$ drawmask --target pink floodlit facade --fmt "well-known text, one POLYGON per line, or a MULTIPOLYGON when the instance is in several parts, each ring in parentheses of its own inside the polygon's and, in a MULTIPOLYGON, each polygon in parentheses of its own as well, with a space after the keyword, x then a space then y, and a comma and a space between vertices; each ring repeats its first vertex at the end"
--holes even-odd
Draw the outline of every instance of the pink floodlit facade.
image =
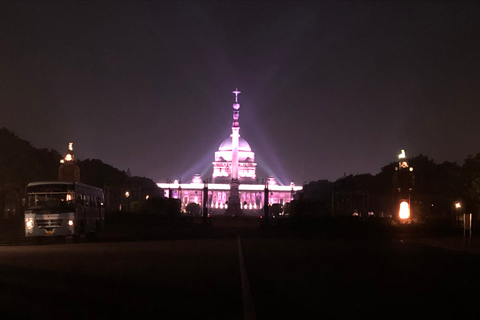
POLYGON ((234 201, 237 207, 239 199, 241 211, 246 214, 261 215, 265 201, 265 188, 268 188, 268 205, 278 204, 283 205, 293 200, 296 193, 302 190, 302 186, 295 186, 293 182, 288 186, 279 186, 274 177, 270 177, 259 185, 256 172, 255 154, 246 140, 240 137, 239 111, 238 94, 241 92, 237 89, 234 93, 236 98, 233 107, 233 115, 232 134, 222 142, 215 153, 211 183, 206 184, 200 175, 195 175, 190 183, 180 183, 176 180, 172 183, 158 183, 157 185, 164 190, 165 196, 181 200, 182 209, 184 212, 188 204, 195 203, 203 207, 205 186, 208 190, 207 205, 209 214, 223 214, 228 208, 228 203, 234 201))
MULTIPOLYGON (((196 203, 203 207, 203 199, 204 187, 208 186, 208 201, 207 205, 210 214, 222 214, 228 207, 228 202, 230 191, 230 185, 226 184, 208 183, 210 184, 198 183, 199 176, 197 175, 193 178, 191 183, 179 183, 177 180, 172 183, 157 183, 160 188, 164 189, 165 197, 169 197, 171 192, 173 198, 181 200, 182 210, 184 211, 189 203, 196 203)), ((241 208, 244 213, 254 215, 261 215, 263 209, 265 192, 265 184, 240 184, 239 188, 241 208)), ((269 195, 269 204, 285 204, 293 200, 296 193, 302 190, 302 186, 295 186, 293 182, 288 186, 279 186, 273 177, 270 177, 267 182, 269 195)))

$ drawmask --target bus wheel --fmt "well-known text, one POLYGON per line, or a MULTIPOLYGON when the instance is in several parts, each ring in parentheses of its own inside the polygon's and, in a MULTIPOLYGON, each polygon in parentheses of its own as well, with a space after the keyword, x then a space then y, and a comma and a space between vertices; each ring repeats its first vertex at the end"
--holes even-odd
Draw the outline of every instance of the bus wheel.
POLYGON ((73 236, 73 241, 77 243, 81 242, 81 238, 82 234, 86 233, 84 232, 85 228, 83 222, 82 223, 79 228, 78 233, 73 236))
POLYGON ((78 234, 73 236, 73 241, 76 243, 80 243, 81 241, 81 234, 78 234))
POLYGON ((85 235, 88 242, 89 241, 94 241, 96 240, 99 229, 98 223, 96 223, 93 231, 88 233, 85 235))
POLYGON ((85 235, 86 239, 86 241, 95 241, 97 237, 97 232, 95 231, 91 232, 90 232, 85 235))

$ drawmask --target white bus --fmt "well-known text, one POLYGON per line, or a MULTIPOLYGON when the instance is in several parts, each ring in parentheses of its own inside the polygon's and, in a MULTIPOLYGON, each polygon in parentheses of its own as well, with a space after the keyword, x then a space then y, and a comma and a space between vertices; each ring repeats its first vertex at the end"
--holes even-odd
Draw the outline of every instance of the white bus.
POLYGON ((27 195, 25 211, 25 237, 40 237, 47 236, 62 237, 73 236, 77 241, 83 233, 87 237, 94 236, 104 228, 104 195, 102 189, 76 182, 30 182, 27 187, 27 195))

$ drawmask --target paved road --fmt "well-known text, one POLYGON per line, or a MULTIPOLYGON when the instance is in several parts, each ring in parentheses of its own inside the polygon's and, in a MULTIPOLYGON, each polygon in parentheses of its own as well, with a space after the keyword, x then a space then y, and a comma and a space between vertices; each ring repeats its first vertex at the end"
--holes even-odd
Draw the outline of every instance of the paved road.
POLYGON ((24 246, 10 246, 0 247, 0 254, 2 262, 0 280, 3 299, 0 299, 1 310, 7 313, 25 315, 35 318, 55 317, 59 316, 77 319, 109 319, 129 317, 151 319, 158 319, 159 314, 168 314, 183 318, 196 317, 200 314, 202 318, 242 318, 241 291, 238 263, 238 253, 236 242, 231 240, 200 240, 125 242, 24 246))
POLYGON ((244 239, 245 258, 258 317, 264 319, 290 318, 326 319, 339 318, 344 319, 373 317, 378 318, 396 318, 400 315, 411 318, 457 317, 478 314, 478 305, 480 258, 477 256, 410 243, 386 240, 331 239, 327 240, 271 239, 244 239))
POLYGON ((222 221, 204 234, 198 232, 190 239, 139 241, 117 241, 118 234, 113 238, 106 237, 94 243, 39 244, 5 245, 0 247, 0 315, 2 319, 14 318, 21 319, 69 318, 74 319, 243 319, 245 296, 239 252, 238 238, 241 245, 254 313, 246 314, 257 319, 297 319, 381 317, 385 318, 402 316, 451 318, 470 317, 480 314, 477 305, 480 288, 480 256, 396 239, 360 237, 318 237, 277 234, 246 226, 237 227, 235 222, 222 221))

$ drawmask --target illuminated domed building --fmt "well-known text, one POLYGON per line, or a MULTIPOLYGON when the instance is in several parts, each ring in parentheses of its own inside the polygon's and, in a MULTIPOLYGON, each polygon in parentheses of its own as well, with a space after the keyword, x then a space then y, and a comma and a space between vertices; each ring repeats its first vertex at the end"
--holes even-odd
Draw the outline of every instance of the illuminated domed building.
POLYGON ((239 113, 240 105, 238 101, 238 95, 241 91, 235 90, 235 102, 233 106, 233 113, 232 134, 222 142, 215 153, 211 183, 205 182, 199 174, 195 175, 190 183, 181 183, 177 180, 169 183, 157 183, 159 187, 165 190, 165 196, 181 199, 183 211, 189 203, 196 203, 203 207, 206 199, 209 214, 244 214, 261 215, 265 201, 265 195, 268 194, 268 205, 278 204, 282 205, 293 200, 296 193, 302 190, 302 186, 295 186, 293 182, 287 186, 280 186, 273 176, 263 180, 264 183, 259 183, 256 174, 255 154, 246 140, 240 137, 239 113), (203 197, 206 189, 209 197, 203 197))
MULTIPOLYGON (((230 183, 232 176, 232 153, 233 149, 232 144, 232 136, 223 141, 219 148, 215 153, 215 160, 213 163, 213 167, 212 182, 217 183, 230 183)), ((257 183, 256 174, 256 164, 254 161, 254 153, 251 149, 250 146, 246 140, 240 137, 238 147, 238 178, 240 183, 246 183, 248 184, 257 183)))

